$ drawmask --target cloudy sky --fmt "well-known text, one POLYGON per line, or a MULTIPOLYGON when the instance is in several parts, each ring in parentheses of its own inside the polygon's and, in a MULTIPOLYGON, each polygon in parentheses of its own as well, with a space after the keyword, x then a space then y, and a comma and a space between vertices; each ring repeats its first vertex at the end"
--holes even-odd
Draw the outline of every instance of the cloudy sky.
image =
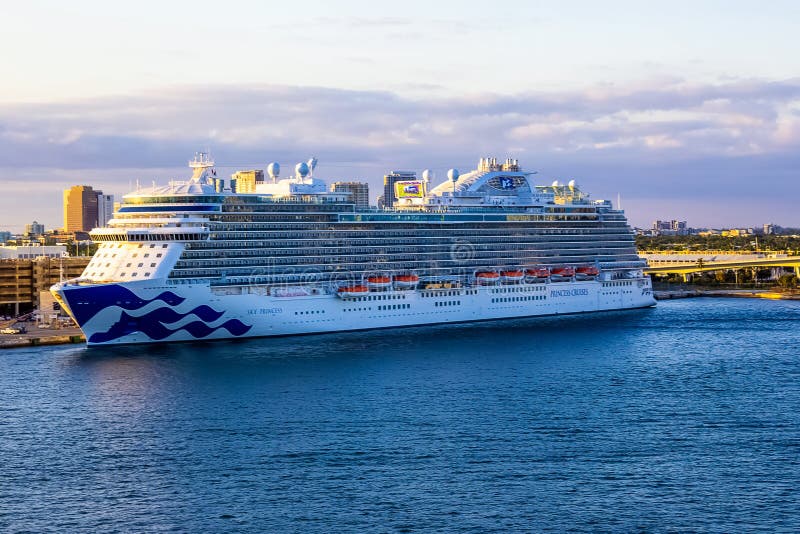
POLYGON ((470 170, 483 155, 518 157, 526 169, 539 171, 539 182, 574 179, 596 198, 620 198, 633 223, 643 227, 656 218, 684 218, 693 226, 759 225, 765 222, 800 227, 800 64, 797 59, 800 3, 791 1, 754 2, 535 2, 531 1, 459 2, 253 2, 137 2, 122 9, 114 2, 48 2, 32 0, 0 4, 0 169, 4 194, 0 196, 0 228, 17 231, 34 217, 49 227, 61 225, 61 188, 83 182, 120 196, 134 183, 148 184, 186 176, 183 166, 195 150, 210 148, 223 174, 279 160, 285 169, 313 155, 318 157, 320 178, 368 180, 376 194, 383 173, 391 169, 432 170, 442 179, 448 167, 470 170))

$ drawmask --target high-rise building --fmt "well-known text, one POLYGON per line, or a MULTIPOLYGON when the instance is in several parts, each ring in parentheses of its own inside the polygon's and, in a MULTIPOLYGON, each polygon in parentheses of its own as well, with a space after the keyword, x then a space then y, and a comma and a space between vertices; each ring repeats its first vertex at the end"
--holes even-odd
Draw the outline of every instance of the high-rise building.
POLYGON ((64 221, 64 231, 69 233, 80 232, 87 232, 98 226, 105 226, 113 216, 115 207, 114 196, 105 194, 101 191, 95 190, 90 186, 80 185, 64 190, 63 197, 64 221))
POLYGON ((98 217, 98 192, 94 190, 91 186, 83 185, 74 186, 64 191, 63 196, 64 220, 64 229, 66 232, 89 231, 97 225, 98 217))
POLYGON ((115 207, 114 196, 103 194, 102 191, 97 191, 98 220, 96 226, 100 227, 105 226, 113 217, 115 207))
POLYGON ((416 180, 416 173, 413 171, 392 171, 392 172, 384 176, 384 201, 385 207, 393 207, 397 199, 395 187, 396 182, 401 181, 416 180))
POLYGON ((336 182, 331 185, 331 192, 347 192, 351 193, 351 199, 355 204, 357 208, 369 208, 369 186, 367 183, 357 182, 336 182))
POLYGON ((41 236, 45 233, 45 229, 43 224, 34 221, 31 223, 25 225, 24 236, 28 238, 33 238, 41 236))
POLYGON ((255 193, 256 185, 264 182, 264 171, 257 169, 255 170, 247 170, 239 171, 231 175, 232 187, 238 193, 255 193))
POLYGON ((11 232, 7 231, 0 231, 0 243, 4 243, 10 240, 12 236, 11 232))

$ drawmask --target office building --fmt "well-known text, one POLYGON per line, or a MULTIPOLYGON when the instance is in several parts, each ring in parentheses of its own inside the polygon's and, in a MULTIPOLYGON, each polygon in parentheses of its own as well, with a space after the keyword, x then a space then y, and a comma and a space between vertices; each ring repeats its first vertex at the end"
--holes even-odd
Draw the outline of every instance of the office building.
POLYGON ((351 194, 351 199, 355 204, 357 208, 369 208, 369 187, 367 183, 357 182, 336 182, 331 185, 330 192, 346 192, 351 194))
POLYGON ((25 225, 24 237, 29 238, 36 238, 44 234, 45 230, 44 225, 37 222, 36 220, 31 223, 25 225))
POLYGON ((689 229, 686 221, 671 220, 669 221, 655 220, 652 225, 652 229, 653 235, 689 235, 689 229))
POLYGON ((88 231, 97 226, 98 214, 98 192, 94 190, 91 186, 83 185, 74 186, 64 191, 63 196, 64 220, 64 230, 67 232, 88 231))
POLYGON ((67 233, 82 232, 87 232, 98 226, 105 226, 113 216, 114 208, 114 195, 106 195, 101 191, 95 190, 89 185, 79 185, 63 191, 64 229, 67 233))
POLYGON ((113 195, 107 195, 102 193, 102 191, 98 191, 97 195, 98 217, 96 226, 101 227, 106 226, 109 221, 113 218, 115 204, 113 195))

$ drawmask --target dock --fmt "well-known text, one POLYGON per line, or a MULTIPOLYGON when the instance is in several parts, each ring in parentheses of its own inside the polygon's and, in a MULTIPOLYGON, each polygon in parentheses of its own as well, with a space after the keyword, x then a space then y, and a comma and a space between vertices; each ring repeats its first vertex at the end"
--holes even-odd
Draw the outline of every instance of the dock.
POLYGON ((85 343, 85 337, 79 328, 75 327, 70 327, 54 329, 50 328, 40 328, 34 325, 26 325, 27 333, 21 334, 4 334, 0 335, 0 349, 20 348, 25 347, 85 343))

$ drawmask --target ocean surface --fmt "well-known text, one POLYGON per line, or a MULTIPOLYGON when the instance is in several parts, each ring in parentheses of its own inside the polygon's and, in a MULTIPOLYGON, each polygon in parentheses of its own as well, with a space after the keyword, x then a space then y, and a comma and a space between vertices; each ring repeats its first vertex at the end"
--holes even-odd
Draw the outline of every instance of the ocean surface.
POLYGON ((800 524, 800 302, 741 299, 688 299, 662 302, 655 309, 566 317, 245 341, 89 350, 72 346, 0 351, 0 531, 353 532, 542 532, 798 532, 800 524))

